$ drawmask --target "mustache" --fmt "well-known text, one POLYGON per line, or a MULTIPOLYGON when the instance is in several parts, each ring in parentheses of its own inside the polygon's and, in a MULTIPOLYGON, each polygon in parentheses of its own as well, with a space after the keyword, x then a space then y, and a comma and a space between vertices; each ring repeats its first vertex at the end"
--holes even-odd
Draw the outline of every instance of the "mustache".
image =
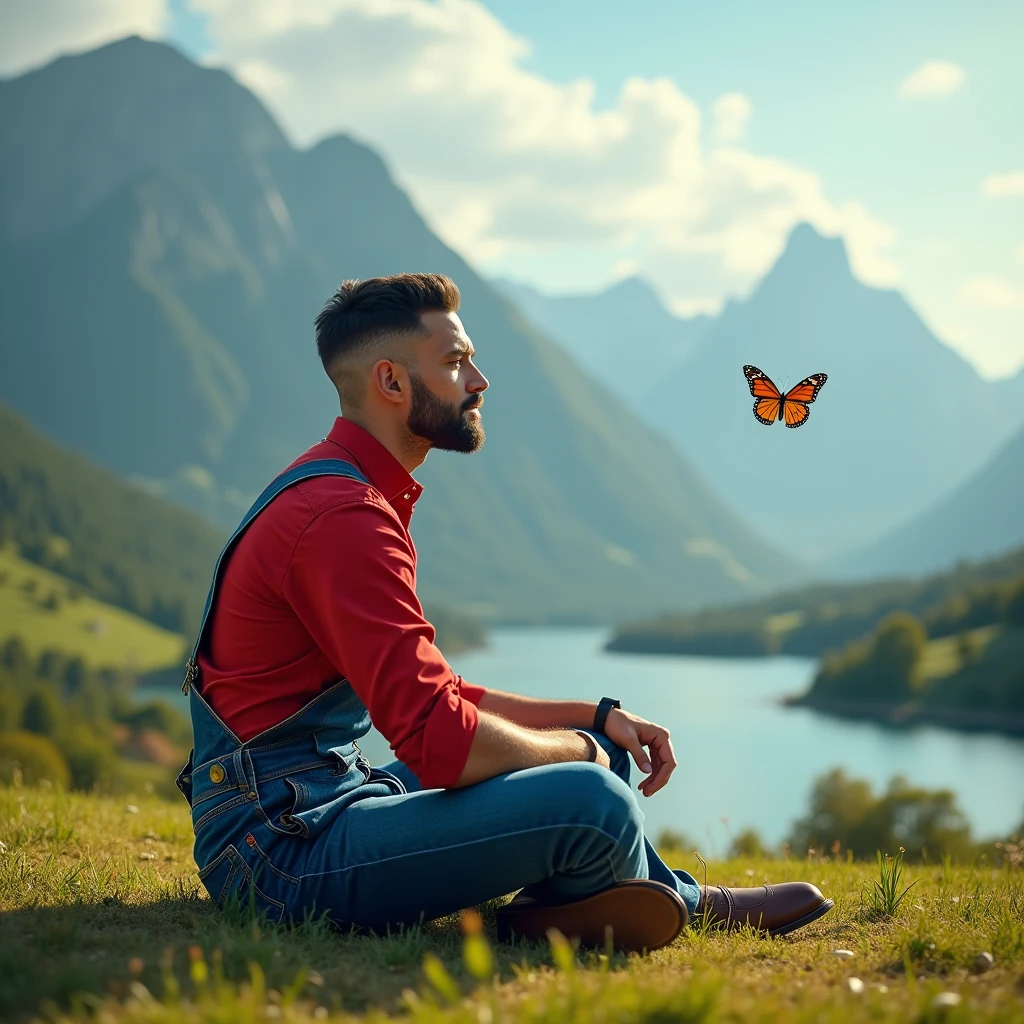
POLYGON ((481 396, 474 396, 463 403, 461 410, 462 413, 480 408, 484 403, 484 398, 481 396))

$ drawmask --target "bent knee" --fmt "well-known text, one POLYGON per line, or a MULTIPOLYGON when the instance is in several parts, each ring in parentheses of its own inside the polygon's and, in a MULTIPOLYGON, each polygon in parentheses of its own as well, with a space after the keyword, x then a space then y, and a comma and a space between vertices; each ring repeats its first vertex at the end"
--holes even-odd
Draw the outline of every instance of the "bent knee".
POLYGON ((585 822, 617 835, 631 826, 642 828, 643 816, 628 784, 611 771, 599 765, 585 762, 571 762, 552 767, 550 795, 552 800, 564 803, 578 821, 582 817, 585 822))

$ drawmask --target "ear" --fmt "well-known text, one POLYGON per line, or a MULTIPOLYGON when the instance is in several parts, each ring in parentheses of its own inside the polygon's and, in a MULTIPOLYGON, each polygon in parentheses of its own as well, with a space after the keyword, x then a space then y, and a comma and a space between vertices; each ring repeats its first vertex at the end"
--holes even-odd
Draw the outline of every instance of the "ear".
POLYGON ((373 367, 372 374, 374 383, 379 395, 386 401, 398 404, 403 401, 407 390, 406 381, 406 373, 400 365, 389 360, 379 360, 373 367))

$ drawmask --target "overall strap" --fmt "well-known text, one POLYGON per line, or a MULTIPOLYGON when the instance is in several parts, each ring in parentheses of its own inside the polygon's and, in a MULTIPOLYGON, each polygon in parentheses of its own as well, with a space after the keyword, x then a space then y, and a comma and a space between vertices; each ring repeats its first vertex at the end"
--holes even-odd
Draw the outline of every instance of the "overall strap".
POLYGON ((368 479, 358 468, 346 461, 338 459, 320 459, 302 463, 287 470, 274 479, 257 498, 225 545, 215 564, 213 578, 206 602, 196 640, 186 665, 182 692, 187 694, 190 687, 198 677, 198 654, 207 626, 220 578, 221 568, 225 558, 240 537, 252 522, 280 493, 297 483, 318 476, 339 476, 357 480, 369 484, 368 479))

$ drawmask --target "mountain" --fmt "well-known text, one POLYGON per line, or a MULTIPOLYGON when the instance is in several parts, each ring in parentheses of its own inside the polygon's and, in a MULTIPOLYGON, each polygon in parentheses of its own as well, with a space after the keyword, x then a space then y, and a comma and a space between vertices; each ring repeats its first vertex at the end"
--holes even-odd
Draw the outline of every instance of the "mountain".
POLYGON ((595 294, 548 296, 527 285, 503 279, 493 282, 532 321, 595 377, 626 402, 630 409, 645 422, 658 423, 650 407, 652 377, 674 377, 700 342, 711 321, 706 315, 683 319, 670 313, 650 285, 641 278, 631 277, 595 294))
POLYGON ((842 240, 824 238, 806 224, 795 228, 781 257, 746 302, 731 303, 713 323, 686 365, 685 385, 669 380, 652 388, 648 399, 665 434, 677 443, 722 497, 772 542, 809 559, 862 545, 918 514, 976 470, 1024 422, 1024 414, 1008 388, 1004 391, 981 379, 968 363, 936 339, 899 293, 867 287, 852 277, 842 240), (755 420, 742 366, 748 363, 761 367, 781 387, 791 386, 809 374, 824 372, 829 376, 805 425, 795 431, 777 423, 767 428, 755 420))
POLYGON ((690 465, 541 333, 433 234, 374 152, 340 135, 303 152, 293 149, 257 100, 222 71, 197 67, 168 46, 132 38, 0 83, 0 129, 8 143, 0 152, 0 300, 5 311, 0 395, 42 429, 122 474, 147 478, 156 487, 233 526, 245 501, 298 453, 325 435, 337 410, 336 397, 316 358, 310 321, 340 279, 420 269, 449 273, 463 290, 462 315, 492 384, 485 413, 489 442, 473 459, 434 452, 419 475, 427 488, 414 517, 423 593, 506 619, 601 620, 737 597, 797 578, 799 567, 756 537, 717 499, 690 465))
POLYGON ((64 449, 32 428, 25 420, 0 403, 0 546, 13 543, 23 558, 47 568, 76 583, 99 598, 134 613, 176 633, 193 633, 198 626, 214 564, 225 535, 195 514, 179 509, 123 481, 113 472, 95 466, 79 454, 64 449))
POLYGON ((864 577, 879 573, 921 574, 938 570, 962 560, 985 558, 1024 544, 1024 431, 1021 431, 1000 449, 980 471, 925 513, 893 531, 877 542, 836 561, 832 568, 838 575, 864 577))

